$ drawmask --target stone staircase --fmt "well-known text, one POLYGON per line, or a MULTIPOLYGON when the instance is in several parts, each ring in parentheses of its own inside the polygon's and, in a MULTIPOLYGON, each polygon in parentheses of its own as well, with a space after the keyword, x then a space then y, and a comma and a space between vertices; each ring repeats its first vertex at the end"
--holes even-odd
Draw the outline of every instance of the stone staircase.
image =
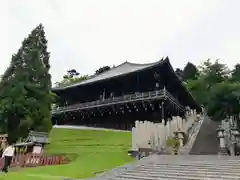
POLYGON ((191 150, 194 144, 200 130, 203 122, 204 120, 204 118, 199 119, 201 120, 195 122, 190 129, 188 133, 188 138, 186 144, 185 143, 184 147, 180 147, 179 152, 178 150, 178 154, 183 155, 188 155, 191 150))
POLYGON ((118 168, 102 176, 94 178, 96 180, 165 180, 205 180, 209 179, 214 180, 240 180, 240 157, 223 156, 201 155, 180 155, 176 156, 166 155, 152 155, 134 163, 134 164, 129 165, 118 168))
POLYGON ((203 121, 199 131, 191 149, 189 153, 189 154, 194 155, 217 155, 219 151, 219 142, 217 138, 217 132, 218 124, 215 122, 211 120, 206 116, 203 121))

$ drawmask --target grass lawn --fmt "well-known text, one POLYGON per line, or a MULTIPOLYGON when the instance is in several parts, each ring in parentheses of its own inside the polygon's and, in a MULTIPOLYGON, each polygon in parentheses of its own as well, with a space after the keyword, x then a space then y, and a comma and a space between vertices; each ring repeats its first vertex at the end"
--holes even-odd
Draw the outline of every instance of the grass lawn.
POLYGON ((127 155, 127 151, 130 149, 131 143, 131 132, 117 132, 94 130, 83 130, 61 129, 56 129, 54 128, 50 134, 50 139, 51 143, 46 149, 48 153, 52 154, 65 153, 74 160, 71 164, 44 167, 32 168, 25 169, 17 172, 13 172, 5 175, 0 175, 0 180, 33 180, 59 180, 63 177, 84 178, 94 176, 97 172, 105 171, 132 161, 133 159, 127 155))

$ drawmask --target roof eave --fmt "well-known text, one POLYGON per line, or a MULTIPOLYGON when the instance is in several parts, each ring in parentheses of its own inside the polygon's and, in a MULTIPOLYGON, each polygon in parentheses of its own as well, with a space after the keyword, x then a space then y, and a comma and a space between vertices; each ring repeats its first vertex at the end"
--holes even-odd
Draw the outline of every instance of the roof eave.
POLYGON ((32 142, 25 142, 23 143, 18 143, 13 146, 17 147, 28 146, 35 144, 32 142))
POLYGON ((166 61, 168 64, 171 71, 176 77, 180 84, 185 90, 189 95, 195 104, 199 109, 201 109, 200 105, 196 102, 192 95, 183 84, 183 82, 176 74, 173 68, 170 63, 169 59, 167 56, 166 61))

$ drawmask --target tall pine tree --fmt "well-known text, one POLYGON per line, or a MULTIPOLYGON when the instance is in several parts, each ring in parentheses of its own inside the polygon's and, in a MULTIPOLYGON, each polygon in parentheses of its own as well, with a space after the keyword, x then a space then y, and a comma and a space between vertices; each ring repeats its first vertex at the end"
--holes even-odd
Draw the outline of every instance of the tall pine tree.
POLYGON ((2 130, 8 133, 10 141, 16 141, 20 137, 25 137, 30 129, 41 131, 49 131, 51 128, 51 105, 52 101, 51 86, 51 77, 49 73, 50 66, 49 63, 49 53, 47 50, 47 43, 43 26, 40 23, 22 43, 21 47, 16 54, 12 56, 11 64, 2 77, 2 81, 0 83, 0 118, 2 126, 2 130))
POLYGON ((195 79, 197 79, 198 74, 198 70, 196 66, 193 64, 189 62, 188 62, 186 66, 184 67, 183 72, 183 76, 184 80, 195 79))

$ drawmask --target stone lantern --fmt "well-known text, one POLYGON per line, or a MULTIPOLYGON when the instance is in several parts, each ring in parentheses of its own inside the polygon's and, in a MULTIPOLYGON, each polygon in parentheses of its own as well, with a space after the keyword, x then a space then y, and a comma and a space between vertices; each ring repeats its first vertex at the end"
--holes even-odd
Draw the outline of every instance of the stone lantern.
POLYGON ((217 129, 217 134, 218 134, 217 138, 219 139, 220 144, 220 148, 219 155, 227 155, 227 150, 225 141, 224 136, 224 129, 220 127, 217 129))
POLYGON ((184 135, 185 135, 183 131, 179 130, 174 133, 175 135, 179 140, 179 146, 182 147, 184 146, 184 135))

